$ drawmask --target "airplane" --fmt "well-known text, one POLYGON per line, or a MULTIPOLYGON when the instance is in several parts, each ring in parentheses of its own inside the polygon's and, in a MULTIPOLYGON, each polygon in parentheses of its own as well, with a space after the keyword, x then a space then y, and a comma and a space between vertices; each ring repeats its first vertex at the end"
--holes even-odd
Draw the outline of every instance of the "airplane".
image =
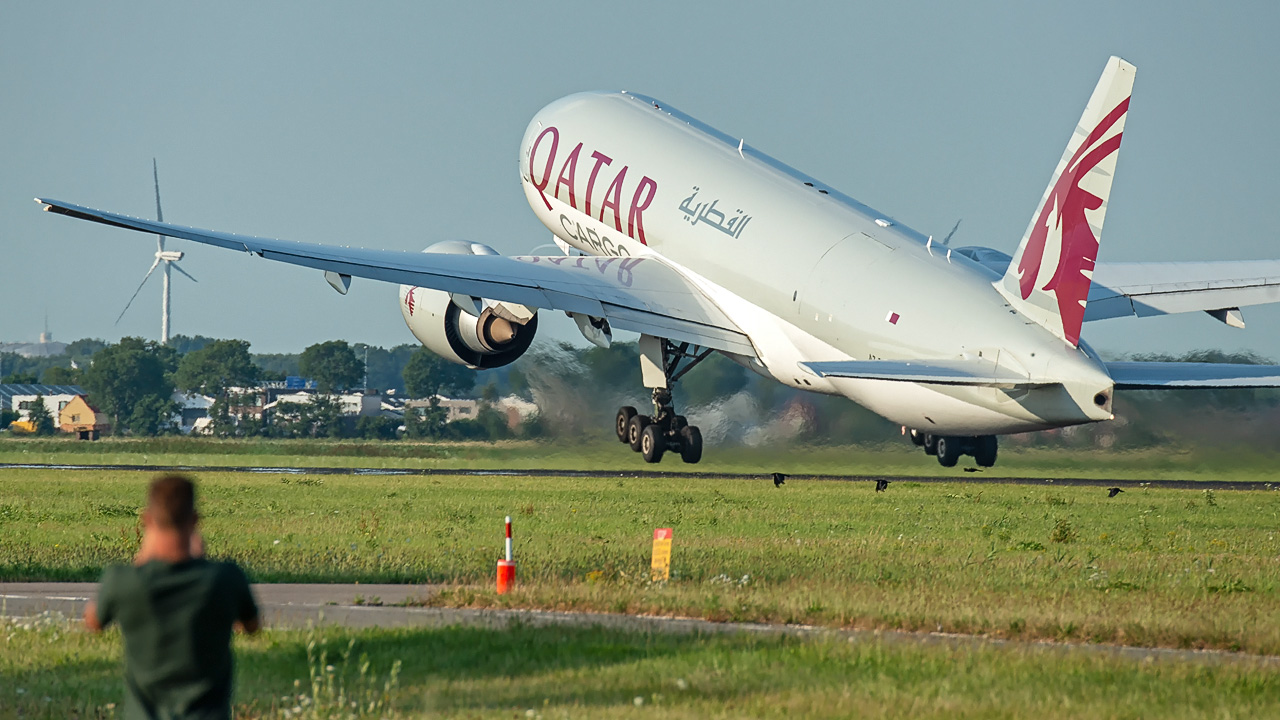
POLYGON ((112 226, 195 241, 322 271, 329 284, 345 295, 354 277, 400 284, 400 311, 411 333, 433 353, 474 369, 510 364, 528 350, 539 326, 538 310, 563 311, 590 342, 608 348, 615 330, 638 333, 642 384, 652 392, 652 415, 624 406, 615 414, 615 435, 653 464, 669 451, 694 464, 703 456, 701 432, 676 411, 673 389, 684 374, 715 351, 760 374, 799 390, 843 396, 891 420, 943 466, 953 467, 964 454, 984 468, 996 464, 999 436, 1111 420, 1114 391, 1129 389, 1280 386, 1280 367, 1185 363, 1105 362, 1081 337, 1084 323, 1100 319, 1202 311, 1231 326, 1243 327, 1240 307, 1280 301, 1280 260, 1164 263, 1098 263, 1099 246, 1136 69, 1116 56, 1108 61, 1014 255, 984 247, 949 247, 654 98, 623 91, 578 93, 553 102, 532 117, 519 148, 519 174, 528 203, 564 255, 504 257, 487 245, 455 240, 436 243, 421 253, 362 249, 258 238, 179 226, 38 198, 46 211, 112 226))

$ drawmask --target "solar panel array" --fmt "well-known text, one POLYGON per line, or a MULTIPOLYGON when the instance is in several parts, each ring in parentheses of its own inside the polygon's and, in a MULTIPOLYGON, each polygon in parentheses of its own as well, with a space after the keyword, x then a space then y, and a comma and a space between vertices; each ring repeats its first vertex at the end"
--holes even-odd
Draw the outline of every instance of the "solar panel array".
POLYGON ((13 409, 12 400, 13 396, 34 395, 41 395, 46 397, 54 395, 82 395, 86 394, 83 388, 73 385, 16 384, 0 384, 0 409, 13 409))

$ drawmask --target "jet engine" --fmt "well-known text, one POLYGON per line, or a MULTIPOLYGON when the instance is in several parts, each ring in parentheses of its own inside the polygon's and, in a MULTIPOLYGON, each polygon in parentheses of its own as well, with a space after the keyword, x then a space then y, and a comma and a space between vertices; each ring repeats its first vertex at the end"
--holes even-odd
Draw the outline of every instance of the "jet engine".
MULTIPOLYGON (((444 359, 476 369, 486 369, 504 366, 519 358, 529 347, 536 333, 537 325, 536 311, 521 305, 465 296, 427 288, 400 285, 400 310, 409 330, 424 346, 444 359)), ((427 248, 422 252, 454 254, 498 255, 497 251, 486 245, 461 241, 443 241, 427 248)))

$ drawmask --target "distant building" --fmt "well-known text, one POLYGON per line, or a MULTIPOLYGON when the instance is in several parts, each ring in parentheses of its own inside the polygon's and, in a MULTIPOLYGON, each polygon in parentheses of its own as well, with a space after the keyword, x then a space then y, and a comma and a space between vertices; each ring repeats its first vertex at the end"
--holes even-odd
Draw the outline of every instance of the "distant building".
POLYGON ((46 407, 54 418, 58 418, 58 413, 72 397, 86 394, 80 386, 68 385, 12 384, 0 384, 0 408, 19 412, 24 421, 27 417, 26 413, 36 396, 43 396, 46 407), (19 407, 25 402, 27 407, 19 407))
POLYGON ((39 343, 0 343, 0 353, 14 353, 24 357, 47 357, 65 354, 67 343, 53 342, 51 333, 45 332, 40 334, 39 343))
POLYGON ((172 399, 178 406, 178 412, 174 415, 173 419, 183 433, 189 434, 195 429, 207 425, 214 399, 210 397, 194 393, 173 392, 172 399), (201 419, 207 421, 202 423, 201 419))
MULTIPOLYGON (((331 395, 338 403, 344 417, 376 416, 382 413, 382 397, 378 393, 348 393, 331 395)), ((319 393, 309 392, 297 392, 277 395, 273 401, 265 404, 261 407, 261 411, 281 410, 280 405, 309 403, 319 393)))
POLYGON ((73 433, 77 434, 81 440, 97 440, 100 434, 110 429, 109 421, 107 417, 89 404, 86 397, 82 395, 77 395, 63 407, 58 417, 58 427, 62 432, 73 433))
MULTIPOLYGON (((475 420, 479 410, 479 401, 472 399, 454 399, 438 397, 439 407, 446 409, 447 413, 445 423, 452 422, 458 420, 475 420)), ((413 409, 429 408, 432 402, 427 399, 414 399, 406 402, 405 407, 413 409)))
POLYGON ((539 408, 535 403, 525 400, 515 395, 511 395, 501 399, 494 403, 495 410, 504 415, 508 429, 515 430, 525 422, 538 414, 539 408))

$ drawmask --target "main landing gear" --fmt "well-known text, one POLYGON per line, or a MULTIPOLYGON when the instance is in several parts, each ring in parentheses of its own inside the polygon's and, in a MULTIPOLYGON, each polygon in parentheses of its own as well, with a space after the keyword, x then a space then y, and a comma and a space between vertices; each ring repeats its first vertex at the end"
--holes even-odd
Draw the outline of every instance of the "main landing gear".
POLYGON ((997 459, 998 443, 997 436, 992 435, 980 436, 943 436, 927 434, 911 428, 907 433, 914 445, 923 447, 926 454, 936 456, 940 464, 945 467, 954 467, 962 455, 973 455, 977 465, 981 467, 993 467, 997 459))
POLYGON ((615 419, 615 431, 620 442, 627 443, 633 451, 640 452, 647 463, 659 463, 666 451, 677 452, 685 463, 693 464, 700 461, 702 454, 702 439, 700 431, 696 426, 689 425, 685 417, 677 414, 674 408, 671 386, 688 371, 713 351, 692 347, 687 343, 676 345, 669 341, 645 336, 641 340, 642 364, 647 385, 656 384, 652 391, 654 411, 652 415, 641 415, 633 406, 625 406, 619 409, 615 419))

